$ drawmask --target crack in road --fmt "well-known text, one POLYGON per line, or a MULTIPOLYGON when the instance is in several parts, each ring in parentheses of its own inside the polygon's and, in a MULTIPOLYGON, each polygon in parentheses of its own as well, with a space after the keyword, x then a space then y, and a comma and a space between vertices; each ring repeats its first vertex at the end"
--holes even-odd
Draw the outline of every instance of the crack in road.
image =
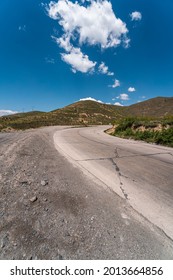
POLYGON ((173 154, 171 153, 167 153, 170 155, 173 157, 173 154))
POLYGON ((126 200, 128 200, 128 195, 125 191, 123 187, 123 183, 121 179, 121 177, 123 177, 128 178, 128 177, 122 174, 121 173, 119 168, 117 164, 114 160, 114 159, 118 158, 116 157, 112 158, 100 158, 90 159, 76 160, 76 162, 80 162, 95 161, 104 161, 106 160, 110 161, 113 166, 114 166, 118 176, 120 183, 120 188, 126 200))
POLYGON ((129 155, 125 156, 127 155, 123 156, 118 156, 118 158, 123 158, 138 157, 145 157, 149 156, 162 155, 169 155, 173 156, 172 154, 168 152, 169 153, 160 153, 146 154, 137 154, 129 155))
MULTIPOLYGON (((115 168, 116 171, 120 182, 120 188, 126 200, 128 200, 128 194, 126 193, 124 188, 122 187, 124 186, 122 180, 121 179, 122 175, 120 169, 117 164, 113 159, 114 158, 111 158, 109 159, 115 168)), ((117 155, 118 155, 117 149, 116 151, 117 155)))
POLYGON ((125 177, 125 178, 129 179, 128 177, 122 174, 118 165, 115 161, 117 159, 121 157, 119 157, 118 148, 116 148, 115 151, 115 157, 105 158, 96 158, 92 159, 94 158, 79 160, 75 160, 78 162, 96 161, 103 161, 107 160, 111 162, 111 163, 115 168, 116 172, 118 176, 119 182, 120 185, 119 185, 121 192, 122 192, 125 199, 128 200, 128 195, 123 187, 124 185, 121 179, 121 177, 125 177))
POLYGON ((119 156, 118 149, 116 146, 114 153, 115 153, 115 158, 121 158, 119 156))

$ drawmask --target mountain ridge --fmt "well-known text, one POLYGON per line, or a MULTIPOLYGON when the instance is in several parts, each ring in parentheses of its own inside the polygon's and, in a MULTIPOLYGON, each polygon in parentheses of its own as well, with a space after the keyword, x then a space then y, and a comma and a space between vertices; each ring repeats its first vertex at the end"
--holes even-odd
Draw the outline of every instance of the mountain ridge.
POLYGON ((166 116, 173 116, 173 97, 158 97, 149 99, 142 102, 123 107, 116 105, 106 104, 90 100, 80 101, 73 103, 62 108, 58 109, 48 112, 41 112, 37 111, 35 112, 19 113, 14 115, 4 116, 0 117, 0 130, 2 131, 5 129, 23 129, 34 128, 43 126, 58 125, 97 125, 114 123, 116 121, 128 116, 137 117, 143 117, 162 118, 166 116))

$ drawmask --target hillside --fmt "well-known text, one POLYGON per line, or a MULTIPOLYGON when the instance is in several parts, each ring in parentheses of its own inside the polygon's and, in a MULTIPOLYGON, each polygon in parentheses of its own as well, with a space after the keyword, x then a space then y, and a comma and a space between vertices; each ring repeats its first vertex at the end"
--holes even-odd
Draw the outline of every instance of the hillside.
POLYGON ((173 115, 173 97, 157 97, 135 104, 134 104, 128 107, 126 107, 126 115, 133 116, 157 117, 161 117, 169 115, 173 115))
POLYGON ((173 115, 173 97, 169 98, 163 97, 159 97, 138 103, 130 106, 124 107, 113 105, 104 104, 93 101, 80 101, 60 109, 55 110, 47 113, 35 111, 36 112, 21 113, 13 115, 0 117, 0 131, 8 131, 16 129, 22 129, 35 128, 44 126, 57 125, 83 125, 106 124, 113 123, 122 119, 130 116, 134 117, 138 116, 143 117, 141 116, 156 118, 161 118, 165 116, 173 115))
POLYGON ((60 121, 65 123, 69 122, 72 124, 107 124, 112 122, 118 118, 122 117, 122 107, 118 106, 104 104, 93 101, 80 101, 75 103, 58 110, 53 111, 49 113, 51 117, 58 117, 60 121))

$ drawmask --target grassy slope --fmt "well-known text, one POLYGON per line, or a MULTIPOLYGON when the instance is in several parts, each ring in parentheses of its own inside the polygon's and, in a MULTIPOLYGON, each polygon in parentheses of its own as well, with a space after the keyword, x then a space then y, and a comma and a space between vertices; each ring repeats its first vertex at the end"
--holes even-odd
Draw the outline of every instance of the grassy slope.
POLYGON ((97 102, 91 101, 87 101, 77 102, 61 109, 56 110, 47 113, 43 112, 34 112, 22 113, 9 116, 0 117, 0 131, 4 130, 13 129, 23 129, 34 128, 43 126, 56 125, 78 125, 105 124, 114 123, 121 120, 125 117, 130 116, 145 116, 162 117, 166 115, 173 115, 173 98, 165 98, 160 97, 152 99, 136 104, 132 105, 128 107, 123 107, 112 105, 102 104, 97 102))
POLYGON ((117 136, 124 138, 131 138, 137 140, 141 140, 152 143, 160 144, 168 146, 173 147, 173 116, 171 117, 157 118, 135 117, 125 118, 118 123, 112 135, 117 136))
POLYGON ((158 98, 154 98, 135 104, 134 104, 128 107, 126 107, 126 116, 136 116, 153 117, 158 118, 156 117, 161 117, 169 115, 173 115, 173 97, 156 97, 158 98))
POLYGON ((168 98, 162 97, 157 97, 149 100, 126 107, 124 118, 115 122, 117 126, 113 134, 113 135, 125 138, 132 138, 136 140, 140 140, 152 143, 160 144, 169 146, 173 148, 173 97, 168 98))
POLYGON ((7 128, 18 129, 23 129, 34 128, 43 126, 56 125, 79 125, 90 124, 88 125, 97 124, 107 124, 111 123, 122 116, 122 107, 117 106, 102 104, 92 101, 81 101, 83 102, 78 102, 65 107, 61 109, 55 110, 51 112, 46 113, 40 112, 33 112, 18 114, 2 117, 0 119, 0 130, 3 130, 7 128))

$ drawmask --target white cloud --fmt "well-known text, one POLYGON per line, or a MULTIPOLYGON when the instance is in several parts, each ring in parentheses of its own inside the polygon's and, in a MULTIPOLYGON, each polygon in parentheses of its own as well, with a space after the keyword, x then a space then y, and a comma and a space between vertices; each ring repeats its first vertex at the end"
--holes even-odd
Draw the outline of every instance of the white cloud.
POLYGON ((122 93, 124 94, 120 94, 117 98, 125 101, 128 100, 129 100, 129 98, 128 94, 122 93))
POLYGON ((98 69, 100 73, 105 74, 109 76, 113 76, 114 74, 114 73, 109 71, 108 66, 107 67, 103 61, 99 66, 98 69))
MULTIPOLYGON (((105 49, 119 46, 121 43, 125 48, 128 47, 130 41, 127 37, 128 30, 125 23, 119 18, 115 14, 112 8, 111 2, 107 0, 84 0, 73 2, 69 0, 58 0, 57 2, 51 1, 46 7, 48 14, 52 19, 57 20, 63 31, 64 32, 62 36, 58 38, 53 37, 56 41, 59 47, 63 48, 67 53, 62 54, 62 59, 66 62, 72 65, 73 72, 80 71, 86 74, 90 69, 94 67, 96 63, 91 61, 89 58, 82 54, 83 59, 80 60, 87 62, 89 66, 87 72, 87 67, 83 69, 83 67, 73 66, 80 63, 74 61, 74 56, 78 60, 80 56, 76 54, 75 50, 80 48, 80 52, 82 53, 81 49, 84 44, 88 46, 93 46, 98 45, 101 49, 105 49), (71 63, 71 58, 73 55, 73 63, 71 63)), ((100 73, 105 74, 113 77, 114 73, 109 71, 106 65, 102 62, 99 68, 100 73)))
POLYGON ((102 103, 104 103, 100 100, 96 100, 95 98, 89 97, 85 97, 87 98, 82 98, 78 101, 84 101, 88 100, 97 102, 102 103))
POLYGON ((115 102, 114 105, 119 106, 125 106, 119 102, 115 102))
POLYGON ((51 64, 55 64, 55 60, 53 58, 45 57, 45 62, 51 64))
POLYGON ((70 52, 73 47, 70 42, 70 38, 69 36, 65 34, 66 35, 61 36, 63 37, 57 38, 53 36, 52 35, 52 39, 54 39, 59 46, 65 50, 65 51, 70 52))
POLYGON ((26 30, 26 25, 22 25, 18 27, 18 30, 21 31, 25 32, 26 30))
POLYGON ((137 90, 133 87, 129 87, 128 90, 130 92, 135 92, 137 90))
POLYGON ((120 87, 120 81, 116 79, 115 79, 114 83, 111 87, 113 88, 120 87))
POLYGON ((102 48, 117 47, 125 38, 128 32, 126 25, 121 19, 117 18, 112 8, 111 2, 107 0, 102 1, 98 1, 94 0, 90 1, 87 6, 82 5, 78 2, 73 3, 72 1, 66 0, 59 0, 57 3, 52 1, 49 4, 47 8, 48 14, 52 19, 58 20, 63 29, 65 33, 70 39, 74 40, 79 39, 80 44, 87 43, 90 45, 100 45, 102 48))
POLYGON ((19 113, 17 111, 7 110, 0 110, 0 116, 9 115, 19 113))
POLYGON ((126 37, 124 40, 123 44, 125 48, 126 48, 130 47, 130 42, 131 40, 130 39, 126 37))
POLYGON ((134 13, 133 11, 130 15, 132 21, 140 21, 142 18, 142 14, 140 12, 136 11, 134 13))
POLYGON ((114 76, 114 72, 108 72, 107 75, 110 76, 114 76))
POLYGON ((72 66, 72 70, 75 74, 77 70, 83 73, 92 72, 94 71, 94 68, 96 64, 97 63, 90 60, 89 60, 88 56, 83 54, 80 49, 81 48, 72 48, 70 52, 71 53, 65 53, 61 54, 63 61, 64 61, 72 66))

